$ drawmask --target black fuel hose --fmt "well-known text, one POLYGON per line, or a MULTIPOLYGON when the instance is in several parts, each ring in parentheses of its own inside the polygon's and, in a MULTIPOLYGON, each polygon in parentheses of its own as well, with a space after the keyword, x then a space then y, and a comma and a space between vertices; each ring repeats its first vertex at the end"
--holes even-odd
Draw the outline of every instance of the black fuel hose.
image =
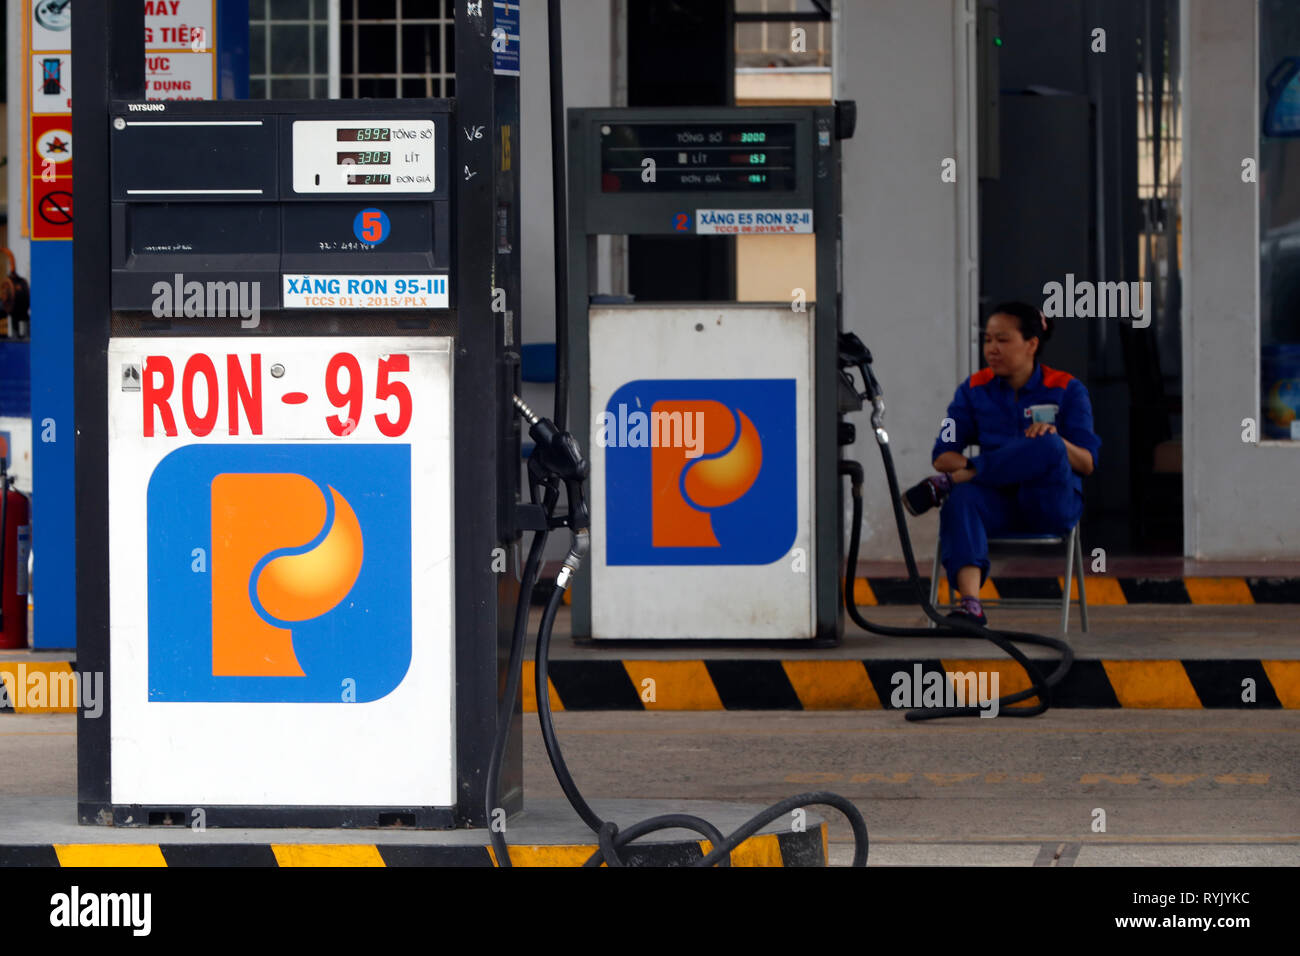
MULTIPOLYGON (((1023 667, 1031 682, 1031 687, 1000 698, 998 713, 1018 717, 1038 716, 1049 708, 1051 688, 1063 681, 1074 661, 1074 652, 1068 643, 1059 639, 1030 632, 995 630, 978 624, 940 615, 930 602, 917 568, 891 451, 887 440, 877 440, 887 477, 898 534, 916 602, 938 628, 893 627, 874 623, 863 617, 857 606, 855 591, 862 519, 863 468, 857 462, 840 460, 840 474, 850 477, 853 499, 852 526, 843 587, 846 610, 854 623, 868 632, 893 637, 950 637, 984 639, 993 643, 1023 667), (1047 677, 1012 641, 1054 648, 1062 655, 1055 670, 1047 677), (1038 699, 1032 706, 1002 709, 1033 697, 1038 699)), ((907 711, 906 719, 916 721, 961 716, 978 716, 985 711, 979 706, 931 708, 907 711)))
MULTIPOLYGON (((654 832, 670 829, 687 829, 709 840, 712 849, 691 865, 700 866, 729 865, 731 851, 773 821, 804 807, 829 806, 847 817, 854 836, 853 866, 866 866, 869 849, 869 838, 865 820, 856 806, 844 796, 823 791, 798 794, 764 809, 726 837, 710 822, 693 814, 673 813, 659 815, 622 828, 601 818, 584 798, 565 761, 554 725, 549 696, 549 654, 554 622, 572 577, 569 570, 583 551, 575 546, 549 597, 538 630, 535 666, 537 711, 543 739, 554 774, 572 808, 597 837, 598 848, 583 866, 625 866, 620 851, 633 841, 654 832)), ((499 707, 497 731, 487 776, 486 811, 496 863, 504 868, 511 865, 508 845, 497 823, 500 774, 510 721, 522 678, 523 652, 530 596, 540 568, 548 532, 537 531, 525 565, 512 638, 505 691, 499 707)), ((545 491, 543 507, 551 523, 559 491, 552 485, 545 491)))
POLYGON ((600 847, 583 865, 598 867, 602 861, 611 866, 624 866, 617 852, 634 840, 653 832, 673 828, 690 829, 707 838, 713 846, 709 853, 693 863, 696 867, 729 863, 731 851, 771 822, 798 809, 818 805, 829 806, 841 812, 849 820, 856 846, 852 866, 865 866, 869 847, 869 839, 864 817, 852 802, 839 795, 823 791, 797 794, 767 808, 724 837, 715 826, 702 818, 688 814, 665 814, 638 822, 620 830, 611 822, 602 820, 583 798, 567 767, 554 727, 549 698, 548 670, 551 632, 565 589, 557 584, 550 597, 539 628, 536 656, 536 679, 538 716, 551 765, 571 805, 598 837, 600 847))
POLYGON ((496 814, 499 798, 500 775, 515 703, 522 683, 522 667, 531 595, 549 534, 546 530, 535 534, 525 565, 518 601, 506 676, 506 686, 500 700, 497 717, 496 732, 489 764, 485 788, 486 803, 485 815, 489 828, 490 838, 499 866, 510 866, 506 842, 496 814))

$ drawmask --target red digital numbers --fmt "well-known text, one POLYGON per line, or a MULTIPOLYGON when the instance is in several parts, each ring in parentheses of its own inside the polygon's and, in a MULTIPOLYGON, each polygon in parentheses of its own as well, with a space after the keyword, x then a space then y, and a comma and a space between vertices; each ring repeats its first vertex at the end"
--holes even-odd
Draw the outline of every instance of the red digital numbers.
MULTIPOLYGON (((326 424, 332 434, 342 437, 351 434, 360 424, 365 391, 361 366, 356 357, 350 353, 337 353, 329 360, 325 375, 326 392, 330 402, 341 414, 326 417, 326 424)), ((385 437, 395 438, 404 434, 411 423, 413 408, 411 392, 405 383, 393 380, 391 376, 410 371, 409 355, 388 355, 378 360, 375 396, 381 403, 396 398, 395 415, 390 404, 388 414, 374 414, 375 425, 385 437)))

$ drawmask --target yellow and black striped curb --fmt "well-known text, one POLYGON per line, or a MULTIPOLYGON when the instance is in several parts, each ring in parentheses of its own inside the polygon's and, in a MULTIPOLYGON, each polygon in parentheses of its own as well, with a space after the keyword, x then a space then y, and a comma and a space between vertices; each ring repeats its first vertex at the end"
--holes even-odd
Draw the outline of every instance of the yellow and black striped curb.
MULTIPOLYGON (((1181 578, 1133 578, 1087 575, 1085 583, 1088 606, 1159 605, 1205 605, 1300 604, 1300 578, 1187 577, 1181 578)), ((1007 577, 987 580, 981 590, 981 600, 1013 599, 1059 600, 1063 597, 1064 577, 1007 577)), ((915 605, 915 592, 907 578, 873 578, 857 578, 854 594, 860 606, 915 605)), ((939 601, 946 604, 949 599, 947 581, 940 579, 939 601)), ((1071 585, 1071 599, 1078 599, 1077 578, 1071 585)))
MULTIPOLYGON (((713 659, 699 660, 553 660, 549 665, 549 694, 552 710, 659 710, 682 711, 735 710, 868 710, 912 708, 910 697, 898 708, 890 699, 903 684, 893 678, 901 672, 913 680, 919 667, 923 682, 930 671, 940 674, 977 672, 998 673, 998 693, 1003 696, 1031 686, 1021 665, 1007 659, 937 659, 809 660, 713 659)), ((1300 709, 1300 660, 1076 660, 1063 682, 1053 689, 1051 705, 1064 708, 1261 709, 1300 709)), ((536 711, 534 662, 524 663, 524 711, 536 711)), ((1050 671, 1052 661, 1041 662, 1050 671)))
MULTIPOLYGON (((553 711, 648 710, 689 711, 748 710, 864 710, 897 709, 891 699, 897 689, 896 674, 954 673, 997 672, 999 695, 1008 695, 1031 685, 1021 666, 1007 659, 728 659, 672 660, 563 659, 549 662, 549 697, 553 711)), ((1077 659, 1063 682, 1053 690, 1051 705, 1062 708, 1249 709, 1300 709, 1300 660, 1222 659, 1190 660, 1113 660, 1077 659)), ((73 672, 71 662, 22 663, 27 682, 0 710, 28 714, 76 713, 74 693, 55 698, 53 675, 73 672)), ((534 662, 524 662, 523 705, 525 712, 536 712, 534 662)), ((18 673, 19 663, 0 661, 0 672, 18 673)))
MULTIPOLYGON (((1156 578, 1099 576, 1087 575, 1085 583, 1088 606, 1163 605, 1167 604, 1222 606, 1258 604, 1300 604, 1300 577, 1212 577, 1156 578)), ((1001 577, 987 579, 980 592, 981 600, 1012 599, 1062 600, 1064 587, 1064 577, 1001 577)), ((907 577, 857 577, 855 584, 855 598, 859 606, 895 606, 916 604, 915 591, 907 577)), ((532 598, 534 604, 546 604, 554 585, 554 578, 538 582, 532 598)), ((940 603, 947 604, 950 598, 946 579, 940 578, 938 599, 940 603)), ((1071 599, 1078 599, 1077 578, 1071 585, 1071 599)), ((928 592, 930 578, 924 577, 922 581, 928 592)))
MULTIPOLYGON (((0 845, 0 867, 184 867, 188 866, 285 867, 491 867, 497 865, 491 846, 386 844, 282 844, 192 843, 0 845)), ((731 852, 731 864, 738 867, 827 866, 827 834, 825 822, 805 830, 752 836, 731 852)), ((632 845, 621 852, 627 866, 681 866, 695 863, 713 849, 709 840, 685 840, 632 845)), ((527 845, 510 845, 511 865, 526 867, 579 867, 599 848, 594 844, 527 845)))

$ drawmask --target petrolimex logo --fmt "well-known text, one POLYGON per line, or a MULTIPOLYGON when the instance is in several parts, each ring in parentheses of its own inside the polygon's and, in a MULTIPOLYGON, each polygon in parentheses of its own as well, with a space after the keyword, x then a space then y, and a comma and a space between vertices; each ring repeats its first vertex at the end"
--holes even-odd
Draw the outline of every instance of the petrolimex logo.
POLYGON ((406 445, 228 445, 186 446, 166 456, 155 469, 148 488, 149 699, 154 701, 365 702, 385 697, 401 683, 411 663, 410 447, 406 445))
POLYGON ((797 533, 796 391, 794 379, 752 379, 744 380, 637 380, 620 387, 612 396, 598 425, 606 461, 607 565, 756 565, 773 563, 789 552, 797 533))

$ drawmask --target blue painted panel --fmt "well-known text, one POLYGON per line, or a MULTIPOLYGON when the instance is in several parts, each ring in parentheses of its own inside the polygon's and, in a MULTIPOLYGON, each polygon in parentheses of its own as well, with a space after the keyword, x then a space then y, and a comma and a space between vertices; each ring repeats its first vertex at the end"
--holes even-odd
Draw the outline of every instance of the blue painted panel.
POLYGON ((30 358, 30 347, 29 342, 0 340, 0 416, 27 418, 30 414, 30 393, 31 381, 30 358))
POLYGON ((31 246, 31 397, 33 470, 32 525, 34 614, 31 645, 40 649, 72 648, 76 645, 75 590, 75 443, 72 329, 72 243, 68 241, 32 241, 31 246))
POLYGON ((217 19, 217 42, 218 46, 217 95, 218 99, 247 99, 249 95, 249 0, 218 0, 217 19))

